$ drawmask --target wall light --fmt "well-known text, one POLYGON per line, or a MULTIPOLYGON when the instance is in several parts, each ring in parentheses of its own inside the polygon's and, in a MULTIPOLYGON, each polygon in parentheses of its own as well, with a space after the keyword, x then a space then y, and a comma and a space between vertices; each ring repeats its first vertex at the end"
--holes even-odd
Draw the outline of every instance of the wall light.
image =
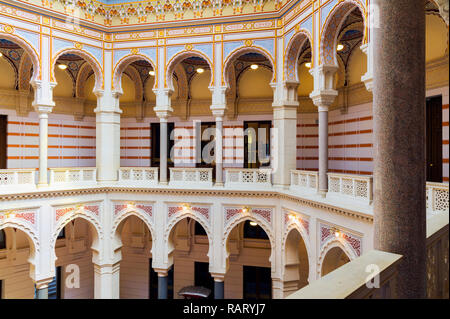
POLYGON ((337 51, 340 51, 344 49, 344 45, 342 44, 338 44, 337 47, 337 51))
POLYGON ((242 208, 242 213, 246 214, 247 213, 250 211, 250 207, 246 206, 242 208))
POLYGON ((190 205, 188 204, 183 204, 182 207, 184 212, 186 212, 190 210, 190 205))
POLYGON ((311 62, 306 62, 305 65, 306 68, 311 68, 311 62))
POLYGON ((65 70, 67 67, 67 65, 63 64, 58 64, 58 68, 62 70, 65 70))
POLYGON ((0 51, 0 57, 4 56, 3 55, 0 51))
POLYGON ((252 67, 250 68, 254 70, 258 69, 259 66, 257 64, 253 64, 249 67, 252 67))
POLYGON ((331 233, 337 238, 341 237, 342 233, 341 232, 338 228, 334 227, 330 229, 330 233, 331 233))
POLYGON ((292 220, 297 220, 298 219, 296 215, 294 214, 289 214, 289 219, 292 220))
POLYGON ((155 71, 151 70, 150 72, 149 70, 149 75, 152 76, 156 75, 155 74, 155 71))
POLYGON ((135 203, 128 203, 127 205, 127 209, 133 209, 135 205, 133 204, 135 203))
POLYGON ((203 74, 204 70, 203 68, 198 68, 197 67, 196 72, 201 74, 202 72, 203 74))

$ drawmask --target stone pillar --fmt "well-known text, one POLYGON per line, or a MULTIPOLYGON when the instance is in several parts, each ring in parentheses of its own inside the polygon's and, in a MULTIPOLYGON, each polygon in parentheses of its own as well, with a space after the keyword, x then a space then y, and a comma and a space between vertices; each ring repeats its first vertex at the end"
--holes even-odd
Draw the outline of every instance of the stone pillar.
POLYGON ((327 66, 321 65, 314 71, 311 72, 316 74, 314 75, 320 79, 318 81, 321 85, 321 89, 314 91, 310 94, 310 97, 318 108, 319 118, 319 186, 319 195, 325 197, 328 190, 328 112, 329 106, 332 104, 338 94, 333 88, 334 75, 338 68, 334 66, 327 66))
POLYGON ((113 264, 106 264, 100 265, 94 263, 94 299, 119 299, 120 291, 120 262, 113 264))
POLYGON ((163 271, 159 270, 158 273, 158 299, 167 299, 168 297, 168 272, 167 270, 163 271))
POLYGON ((216 120, 216 125, 215 148, 215 156, 216 172, 216 176, 215 185, 218 186, 223 186, 223 118, 217 115, 216 120))
POLYGON ((48 184, 47 172, 48 168, 48 114, 51 113, 55 104, 52 98, 52 91, 56 83, 36 80, 31 81, 34 91, 34 99, 32 103, 34 110, 38 113, 39 119, 39 177, 38 186, 47 186, 48 184))
POLYGON ((160 174, 159 172, 160 179, 160 183, 163 184, 167 184, 168 180, 167 175, 167 160, 168 154, 167 150, 168 144, 167 135, 168 129, 167 118, 165 117, 160 117, 160 174))
POLYGON ((388 1, 376 0, 374 4, 379 11, 379 25, 374 30, 374 69, 373 92, 374 158, 374 248, 384 251, 403 255, 397 278, 396 290, 399 298, 424 298, 426 294, 426 238, 425 159, 425 17, 423 0, 404 0, 388 1))
POLYGON ((119 107, 119 93, 106 93, 100 90, 94 91, 97 96, 97 107, 94 111, 96 114, 96 157, 97 181, 101 183, 116 181, 118 178, 118 171, 120 167, 120 115, 122 112, 119 107))
POLYGON ((274 101, 272 105, 273 109, 273 123, 274 129, 269 138, 273 135, 274 146, 271 151, 271 165, 274 185, 283 188, 288 188, 290 184, 290 178, 291 170, 296 170, 297 146, 297 109, 299 105, 297 89, 299 84, 298 82, 284 82, 282 86, 281 100, 277 101, 277 86, 274 86, 274 101))
POLYGON ((173 110, 171 106, 171 95, 173 91, 167 88, 153 90, 155 91, 156 97, 156 105, 154 108, 155 114, 159 117, 160 121, 160 169, 159 176, 160 180, 159 182, 164 185, 168 184, 167 171, 167 142, 167 120, 173 110))
POLYGON ((49 185, 48 184, 47 172, 48 168, 48 113, 50 113, 52 109, 51 107, 45 107, 41 106, 38 108, 39 120, 39 177, 38 186, 40 187, 49 185))

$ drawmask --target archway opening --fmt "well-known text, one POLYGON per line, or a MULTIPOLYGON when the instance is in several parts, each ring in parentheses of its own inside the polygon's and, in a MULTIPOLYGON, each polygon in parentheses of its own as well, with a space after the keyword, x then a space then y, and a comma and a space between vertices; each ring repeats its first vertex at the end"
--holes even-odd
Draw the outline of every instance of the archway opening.
POLYGON ((151 232, 145 222, 140 218, 134 215, 130 215, 120 223, 116 231, 116 238, 121 247, 120 276, 120 299, 157 299, 157 279, 152 268, 152 255, 151 251, 153 242, 151 232))
POLYGON ((342 248, 338 247, 333 247, 328 251, 323 260, 322 265, 321 275, 324 276, 340 267, 345 264, 351 261, 350 260, 350 259, 342 248))
POLYGON ((93 257, 93 249, 91 249, 98 240, 98 236, 96 228, 88 221, 84 218, 78 217, 68 222, 58 235, 55 244, 55 253, 56 257, 55 266, 55 277, 52 283, 49 284, 49 298, 56 299, 94 299, 94 265, 92 261, 93 257))
POLYGON ((191 286, 204 287, 210 290, 209 299, 214 298, 214 280, 209 271, 209 260, 208 253, 210 248, 207 233, 203 226, 193 218, 187 217, 178 222, 172 229, 169 236, 169 257, 173 262, 173 298, 176 299, 184 298, 177 293, 183 288, 191 286))
POLYGON ((309 267, 308 254, 304 240, 300 233, 297 229, 292 229, 286 238, 285 249, 284 282, 284 295, 285 297, 309 284, 309 267))
POLYGON ((19 229, 11 227, 0 228, 0 299, 33 299, 35 296, 35 286, 33 280, 30 275, 31 267, 29 260, 34 257, 35 248, 32 239, 23 231, 19 229))
POLYGON ((228 256, 228 270, 224 280, 225 288, 225 298, 248 299, 272 299, 272 293, 271 264, 270 260, 271 253, 271 244, 268 236, 265 230, 254 220, 244 220, 235 226, 230 233, 227 239, 226 245, 228 256))

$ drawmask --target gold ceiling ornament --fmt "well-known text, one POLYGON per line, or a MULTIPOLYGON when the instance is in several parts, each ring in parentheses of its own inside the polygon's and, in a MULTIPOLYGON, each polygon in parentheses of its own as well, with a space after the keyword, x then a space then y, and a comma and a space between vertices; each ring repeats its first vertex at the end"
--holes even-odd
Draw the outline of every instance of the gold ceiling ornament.
POLYGON ((139 53, 139 49, 137 48, 133 48, 129 51, 131 51, 131 54, 138 54, 139 53))
POLYGON ((14 27, 10 25, 5 25, 3 28, 6 33, 12 34, 14 31, 14 27))
POLYGON ((186 43, 185 48, 187 51, 191 51, 193 49, 193 45, 191 44, 187 44, 186 43))
POLYGON ((83 47, 83 44, 79 43, 80 42, 76 42, 75 41, 74 46, 76 49, 80 49, 80 51, 83 47))
POLYGON ((297 33, 300 29, 300 25, 296 25, 295 30, 297 33))
POLYGON ((245 41, 245 45, 248 47, 252 46, 253 45, 253 41, 249 39, 245 41))

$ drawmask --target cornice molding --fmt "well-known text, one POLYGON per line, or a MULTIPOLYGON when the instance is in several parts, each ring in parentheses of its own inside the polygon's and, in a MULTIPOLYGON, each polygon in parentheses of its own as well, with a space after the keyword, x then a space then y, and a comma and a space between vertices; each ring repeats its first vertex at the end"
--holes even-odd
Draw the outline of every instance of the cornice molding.
POLYGON ((103 187, 83 188, 67 190, 55 190, 39 191, 28 193, 0 195, 0 202, 35 199, 51 198, 67 196, 74 196, 98 194, 127 193, 155 194, 160 195, 188 196, 241 197, 271 198, 287 200, 298 204, 320 209, 327 210, 328 212, 360 220, 371 223, 373 222, 373 215, 358 211, 308 199, 290 193, 286 193, 281 190, 261 190, 257 191, 216 189, 186 189, 164 188, 140 188, 116 186, 107 186, 103 187))

